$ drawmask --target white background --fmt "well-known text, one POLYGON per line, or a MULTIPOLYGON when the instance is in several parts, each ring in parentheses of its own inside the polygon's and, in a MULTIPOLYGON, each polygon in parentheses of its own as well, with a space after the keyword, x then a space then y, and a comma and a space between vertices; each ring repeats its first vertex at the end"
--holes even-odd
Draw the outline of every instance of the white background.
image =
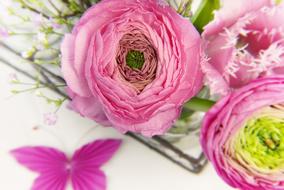
MULTIPOLYGON (((120 134, 113 129, 96 126, 94 122, 83 118, 64 107, 58 111, 59 119, 55 126, 44 126, 42 122, 43 118, 42 114, 53 110, 52 106, 46 104, 32 93, 19 94, 15 96, 10 93, 11 89, 19 88, 8 83, 8 74, 15 72, 0 62, 0 156, 0 190, 29 190, 37 174, 30 171, 18 164, 10 155, 9 151, 20 146, 33 145, 43 145, 55 147, 69 154, 82 145, 95 139, 101 138, 114 137, 123 139, 123 144, 120 149, 110 162, 107 163, 103 168, 108 178, 108 190, 210 190, 231 190, 216 174, 210 163, 201 174, 195 175, 188 172, 139 143, 132 139, 124 136, 120 134), (32 130, 36 126, 40 126, 40 130, 32 130), (89 130, 95 126, 94 130, 89 130)), ((26 79, 20 75, 18 75, 21 80, 25 81, 26 79)))

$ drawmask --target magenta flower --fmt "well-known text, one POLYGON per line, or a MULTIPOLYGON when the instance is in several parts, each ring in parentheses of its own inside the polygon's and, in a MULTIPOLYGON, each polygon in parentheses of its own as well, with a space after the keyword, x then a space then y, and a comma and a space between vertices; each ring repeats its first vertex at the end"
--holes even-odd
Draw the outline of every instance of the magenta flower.
POLYGON ((204 65, 203 70, 206 76, 206 81, 210 87, 213 94, 219 94, 224 95, 233 89, 236 89, 248 83, 252 80, 262 76, 270 76, 276 74, 284 74, 284 44, 283 40, 284 36, 284 4, 277 5, 271 0, 240 0, 234 1, 228 0, 224 0, 222 8, 216 12, 214 20, 206 26, 203 35, 207 46, 206 50, 209 58, 209 65, 204 65))
POLYGON ((173 122, 179 117, 182 105, 199 91, 202 85, 202 73, 199 66, 200 58, 200 35, 189 21, 179 15, 170 7, 155 0, 105 0, 95 5, 86 12, 74 28, 72 34, 67 34, 62 44, 62 71, 69 88, 69 94, 72 99, 71 107, 82 115, 90 118, 103 125, 111 125, 122 132, 133 131, 149 136, 163 133, 172 126, 173 122))
POLYGON ((106 190, 106 177, 103 171, 99 170, 101 166, 110 159, 120 146, 121 140, 107 139, 105 140, 98 140, 84 146, 75 152, 70 160, 65 154, 57 149, 39 146, 40 147, 24 147, 16 149, 11 152, 18 162, 31 170, 40 173, 39 177, 35 180, 31 190, 65 190, 68 180, 70 180, 74 190, 106 190))
POLYGON ((201 134, 201 143, 204 151, 207 157, 213 164, 218 174, 231 186, 243 190, 284 190, 284 76, 275 76, 270 78, 261 78, 229 94, 216 104, 206 115, 203 122, 201 134))

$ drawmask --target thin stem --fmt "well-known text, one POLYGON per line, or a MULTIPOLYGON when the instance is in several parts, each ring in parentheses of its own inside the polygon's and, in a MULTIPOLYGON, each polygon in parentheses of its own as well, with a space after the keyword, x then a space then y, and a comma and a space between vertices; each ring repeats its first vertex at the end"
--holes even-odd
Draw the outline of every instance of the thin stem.
MULTIPOLYGON (((41 65, 39 65, 37 64, 32 62, 34 60, 28 59, 24 59, 25 60, 28 62, 30 62, 30 64, 31 64, 35 65, 33 66, 36 67, 42 70, 48 74, 53 77, 59 82, 65 83, 65 80, 60 76, 55 74, 47 69, 41 65)), ((1 45, 5 48, 13 53, 22 59, 24 58, 22 58, 21 54, 13 49, 7 45, 3 43, 0 42, 1 45)))
POLYGON ((63 3, 68 4, 70 2, 67 0, 61 0, 63 3))
POLYGON ((64 97, 62 100, 61 105, 57 107, 57 109, 53 112, 56 113, 61 109, 59 108, 61 108, 63 103, 67 100, 67 97, 64 97))
POLYGON ((192 2, 192 0, 189 0, 185 1, 180 2, 180 4, 179 4, 177 12, 181 15, 185 17, 189 17, 191 13, 190 13, 192 2))
MULTIPOLYGON (((30 92, 38 89, 49 88, 46 83, 43 83, 42 86, 36 86, 34 87, 21 90, 15 90, 16 93, 30 92)), ((56 88, 64 87, 67 85, 54 85, 56 88)))
POLYGON ((24 8, 28 10, 37 14, 41 15, 47 19, 51 18, 50 17, 50 16, 34 8, 29 5, 23 0, 19 0, 19 1, 23 7, 24 8))
MULTIPOLYGON (((45 81, 40 80, 32 75, 28 73, 28 72, 21 69, 6 61, 0 58, 0 61, 6 65, 22 74, 31 79, 35 81, 37 81, 41 84, 46 85, 46 87, 50 89, 63 97, 67 98, 67 99, 71 100, 71 98, 64 93, 60 91, 57 91, 54 86, 53 84, 51 87, 51 85, 44 82, 45 81)), ((57 86, 59 87, 64 87, 67 85, 65 84, 61 85, 57 86)))
POLYGON ((16 32, 12 32, 8 34, 11 35, 37 35, 37 33, 33 33, 29 32, 25 33, 16 32))
POLYGON ((184 104, 184 108, 185 108, 195 111, 207 112, 215 103, 216 102, 207 99, 197 98, 199 97, 194 97, 186 103, 184 104))
POLYGON ((21 85, 32 86, 37 85, 35 83, 31 83, 23 82, 17 81, 19 82, 14 82, 11 84, 16 85, 21 85))
MULTIPOLYGON (((31 79, 35 81, 38 81, 38 79, 32 75, 25 71, 17 67, 12 64, 1 58, 0 57, 0 62, 4 63, 6 65, 22 74, 31 79)), ((40 83, 42 82, 43 84, 43 81, 39 81, 40 83)))
POLYGON ((83 0, 79 0, 79 3, 82 9, 86 9, 85 8, 83 0))
MULTIPOLYGON (((49 84, 52 89, 59 94, 63 94, 63 92, 62 92, 57 88, 58 86, 53 83, 48 77, 45 73, 44 71, 39 68, 36 69, 38 69, 40 73, 43 77, 47 83, 48 84, 49 84)), ((66 87, 66 84, 63 86, 66 87)))
POLYGON ((36 64, 34 65, 39 68, 46 73, 53 77, 59 82, 66 83, 64 79, 65 78, 63 78, 60 76, 55 74, 44 67, 40 65, 36 64))
MULTIPOLYGON (((58 15, 54 16, 52 16, 45 14, 45 13, 38 10, 32 7, 26 3, 22 0, 19 0, 19 1, 24 9, 26 9, 33 13, 41 15, 45 18, 49 20, 51 18, 58 18, 58 15)), ((62 15, 62 18, 66 19, 77 15, 81 13, 82 12, 74 12, 72 13, 71 13, 67 15, 62 15)), ((66 4, 70 3, 67 1, 69 0, 62 0, 62 2, 64 2, 66 4)), ((58 13, 61 13, 61 11, 59 10, 60 12, 58 13)))
POLYGON ((57 14, 60 15, 61 15, 61 12, 53 2, 52 0, 48 0, 49 4, 54 8, 55 11, 56 9, 57 14))
POLYGON ((65 34, 54 31, 52 33, 57 35, 64 36, 65 34))
POLYGON ((88 8, 92 6, 91 2, 88 0, 82 0, 85 4, 87 7, 88 8))

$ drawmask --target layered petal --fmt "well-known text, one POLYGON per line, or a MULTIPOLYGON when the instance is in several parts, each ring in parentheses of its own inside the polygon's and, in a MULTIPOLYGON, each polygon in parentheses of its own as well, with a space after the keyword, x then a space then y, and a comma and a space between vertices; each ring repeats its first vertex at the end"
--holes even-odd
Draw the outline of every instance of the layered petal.
MULTIPOLYGON (((72 32, 72 50, 69 49, 62 53, 74 52, 72 56, 65 55, 63 70, 64 70, 67 82, 70 74, 70 81, 68 85, 73 94, 71 104, 74 110, 102 124, 108 123, 123 132, 130 131, 138 132, 147 135, 152 135, 164 133, 178 117, 183 103, 198 93, 202 85, 202 79, 203 75, 200 69, 201 53, 201 42, 199 34, 190 22, 179 15, 171 8, 154 0, 124 0, 123 3, 113 0, 101 2, 89 9, 82 17, 72 32), (132 62, 139 60, 139 64, 132 62), (81 92, 86 88, 88 92, 81 92)), ((65 42, 63 46, 67 47, 69 43, 65 42)))
POLYGON ((283 76, 274 76, 276 77, 262 78, 257 80, 228 95, 218 102, 206 115, 202 124, 201 139, 201 143, 204 151, 207 157, 213 164, 218 174, 231 186, 244 190, 264 189, 267 190, 279 189, 280 190, 284 189, 283 184, 284 159, 283 158, 284 153, 282 147, 284 144, 284 109, 283 105, 284 99, 284 80, 283 76))
POLYGON ((283 40, 284 36, 283 29, 284 8, 283 4, 274 4, 273 1, 265 1, 252 0, 248 1, 235 1, 232 3, 228 1, 224 1, 221 9, 216 12, 214 20, 206 26, 203 35, 204 40, 207 46, 206 53, 209 58, 210 70, 218 75, 214 77, 206 74, 206 78, 212 81, 216 78, 223 78, 223 81, 226 83, 221 90, 216 91, 215 85, 210 85, 211 93, 221 95, 220 92, 228 92, 239 88, 257 78, 265 76, 270 76, 276 73, 278 74, 282 73, 284 68, 283 61, 284 51, 283 40))

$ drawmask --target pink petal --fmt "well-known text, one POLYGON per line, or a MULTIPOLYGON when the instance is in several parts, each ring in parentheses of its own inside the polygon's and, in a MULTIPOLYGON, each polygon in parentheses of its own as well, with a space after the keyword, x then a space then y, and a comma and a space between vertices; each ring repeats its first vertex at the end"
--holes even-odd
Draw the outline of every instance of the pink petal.
POLYGON ((110 124, 104 112, 101 104, 97 98, 93 97, 82 97, 74 93, 69 89, 67 89, 68 95, 71 97, 72 101, 69 105, 71 109, 72 109, 77 112, 78 112, 83 116, 87 117, 94 120, 98 123, 104 126, 110 126, 110 124))
POLYGON ((118 117, 114 117, 114 115, 109 114, 108 117, 109 118, 111 122, 115 122, 116 123, 115 127, 123 133, 124 133, 128 130, 130 130, 138 132, 144 135, 145 136, 151 137, 151 136, 164 134, 173 124, 175 120, 180 114, 180 108, 173 104, 169 105, 170 104, 163 104, 165 105, 159 107, 150 119, 140 123, 126 123, 118 117))
POLYGON ((16 149, 11 151, 11 153, 16 159, 19 163, 27 167, 28 169, 41 173, 57 170, 60 171, 64 168, 67 161, 67 158, 65 154, 53 148, 42 147, 40 146, 38 147, 24 147, 16 149))
POLYGON ((19 163, 25 166, 29 169, 33 171, 38 172, 40 175, 34 182, 32 190, 64 190, 66 186, 69 174, 69 172, 66 168, 67 158, 65 154, 53 148, 41 147, 25 147, 12 150, 11 153, 16 159, 19 163))
POLYGON ((237 19, 243 16, 247 13, 251 11, 255 11, 259 9, 264 6, 268 6, 271 5, 271 0, 234 0, 236 1, 228 0, 223 0, 222 2, 222 6, 219 11, 216 12, 214 20, 207 25, 203 34, 205 36, 209 36, 218 33, 224 29, 224 27, 228 27, 236 22, 237 19))
POLYGON ((109 160, 118 149, 121 143, 121 140, 111 139, 106 139, 104 140, 97 140, 84 146, 75 152, 72 158, 72 161, 74 169, 77 170, 85 169, 90 168, 97 168, 99 167, 109 160))
POLYGON ((106 190, 106 178, 103 172, 99 170, 99 167, 110 159, 117 150, 121 144, 121 140, 111 139, 107 139, 103 140, 98 140, 88 144, 76 151, 72 159, 71 163, 72 167, 71 180, 74 190, 106 190))
POLYGON ((72 185, 74 189, 75 190, 106 190, 106 177, 104 173, 98 169, 87 169, 83 170, 77 171, 72 175, 71 179, 72 181, 72 185))
POLYGON ((70 34, 66 34, 63 41, 61 45, 62 59, 62 72, 68 86, 70 88, 75 92, 80 95, 86 97, 90 95, 89 88, 88 88, 85 80, 82 76, 74 67, 75 54, 74 51, 75 46, 74 44, 75 38, 74 36, 70 34))
POLYGON ((41 175, 35 180, 33 185, 31 189, 34 190, 65 190, 67 184, 68 176, 68 172, 67 172, 62 175, 62 173, 57 173, 43 174, 41 175))

